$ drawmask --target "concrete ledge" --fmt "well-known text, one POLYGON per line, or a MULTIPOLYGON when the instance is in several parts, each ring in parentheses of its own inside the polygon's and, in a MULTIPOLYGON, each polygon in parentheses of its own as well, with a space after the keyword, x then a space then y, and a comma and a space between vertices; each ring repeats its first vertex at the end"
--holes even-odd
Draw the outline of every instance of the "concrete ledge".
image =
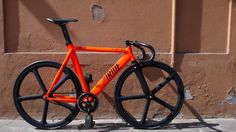
MULTIPOLYGON (((223 131, 232 132, 236 130, 236 119, 232 119, 220 118, 218 119, 205 119, 202 121, 200 121, 196 119, 176 119, 172 121, 172 123, 164 127, 158 129, 152 130, 147 130, 150 131, 159 131, 163 132, 164 131, 173 132, 184 131, 188 132, 195 131, 203 132, 208 131, 223 131)), ((62 129, 52 130, 50 131, 62 132, 67 131, 73 132, 77 132, 78 130, 83 131, 136 131, 145 131, 143 130, 135 129, 124 122, 120 119, 104 119, 99 120, 95 120, 96 124, 93 129, 85 129, 81 126, 78 126, 84 122, 83 120, 75 120, 68 125, 64 128, 62 129)), ((0 125, 1 131, 13 132, 17 131, 19 132, 46 131, 44 130, 40 130, 35 128, 23 120, 0 120, 0 125)))

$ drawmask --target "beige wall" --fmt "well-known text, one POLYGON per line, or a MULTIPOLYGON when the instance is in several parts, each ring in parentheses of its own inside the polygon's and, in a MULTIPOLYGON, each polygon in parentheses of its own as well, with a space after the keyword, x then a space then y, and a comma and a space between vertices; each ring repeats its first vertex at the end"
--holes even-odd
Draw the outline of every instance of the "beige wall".
MULTIPOLYGON (((157 50, 157 59, 173 66, 178 71, 182 78, 186 89, 188 90, 193 98, 185 102, 184 108, 181 112, 185 118, 194 117, 236 117, 236 97, 235 93, 236 79, 236 0, 85 0, 42 0, 38 1, 26 0, 0 0, 0 77, 0 117, 13 118, 17 116, 12 100, 12 91, 14 82, 18 73, 28 64, 34 61, 43 59, 61 61, 65 55, 66 48, 59 28, 47 22, 45 18, 49 17, 56 18, 78 18, 79 22, 68 25, 74 43, 79 43, 83 45, 107 46, 116 47, 124 47, 124 41, 128 39, 133 40, 140 40, 152 44, 157 50), (93 19, 92 8, 94 4, 100 5, 104 11, 104 15, 99 13, 96 17, 103 20, 99 22, 93 19)), ((107 69, 119 56, 110 53, 111 58, 107 58, 104 54, 88 54, 80 54, 79 57, 85 72, 97 73, 93 80, 98 79, 105 72, 100 69, 107 69), (89 55, 89 60, 85 57, 89 55)), ((96 113, 98 118, 104 112, 108 113, 105 118, 117 117, 114 110, 112 100, 115 82, 112 82, 99 97, 101 103, 100 108, 96 113)))

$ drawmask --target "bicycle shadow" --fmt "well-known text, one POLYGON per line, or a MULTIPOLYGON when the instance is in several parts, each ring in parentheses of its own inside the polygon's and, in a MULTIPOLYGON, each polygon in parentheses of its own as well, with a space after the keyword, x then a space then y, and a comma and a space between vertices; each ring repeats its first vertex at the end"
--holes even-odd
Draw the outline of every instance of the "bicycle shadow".
POLYGON ((215 131, 220 132, 223 130, 219 130, 213 127, 219 126, 219 124, 215 123, 210 123, 196 122, 192 122, 190 123, 174 123, 169 125, 162 128, 160 129, 165 129, 169 130, 174 129, 181 129, 179 130, 184 129, 199 128, 209 128, 209 132, 212 127, 215 131))
MULTIPOLYGON (((84 126, 83 124, 77 125, 69 125, 62 129, 67 130, 76 130, 74 129, 83 130, 88 130, 105 131, 122 130, 130 130, 134 128, 132 126, 127 124, 128 123, 96 123, 94 127, 89 129, 84 126)), ((185 129, 202 128, 209 128, 209 131, 211 131, 210 129, 214 130, 215 131, 220 132, 223 130, 219 130, 213 127, 219 126, 219 124, 215 123, 211 123, 195 122, 191 122, 189 123, 172 123, 166 126, 160 128, 152 129, 148 129, 151 130, 180 130, 185 129)), ((135 129, 138 130, 143 130, 141 129, 135 129)))
POLYGON ((72 125, 68 125, 65 127, 61 129, 68 130, 76 130, 74 129, 83 130, 89 130, 104 131, 120 130, 128 130, 133 126, 131 126, 126 123, 96 123, 94 127, 92 128, 86 128, 84 124, 72 125))

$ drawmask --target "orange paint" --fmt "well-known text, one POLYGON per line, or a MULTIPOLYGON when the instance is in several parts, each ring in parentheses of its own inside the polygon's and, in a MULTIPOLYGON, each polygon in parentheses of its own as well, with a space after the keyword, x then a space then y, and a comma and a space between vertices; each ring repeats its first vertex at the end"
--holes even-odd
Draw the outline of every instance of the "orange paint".
POLYGON ((53 97, 55 98, 46 98, 50 101, 56 101, 70 103, 76 103, 77 101, 76 97, 75 99, 67 98, 53 97))
POLYGON ((55 85, 59 80, 61 78, 62 72, 64 68, 67 64, 71 56, 71 53, 73 50, 69 48, 68 54, 67 55, 62 64, 55 77, 47 93, 46 92, 46 96, 47 98, 49 94, 52 90, 55 85))
POLYGON ((91 92, 92 93, 95 95, 98 95, 105 87, 119 72, 131 59, 132 54, 131 56, 131 54, 126 54, 120 58, 116 63, 116 64, 112 66, 112 67, 98 82, 92 89, 91 92), (118 66, 120 68, 115 68, 118 70, 114 72, 113 68, 116 69, 114 68, 118 66))
POLYGON ((83 51, 102 52, 116 52, 125 54, 110 68, 110 69, 97 83, 91 90, 90 92, 95 95, 97 96, 114 77, 128 64, 128 62, 136 60, 132 52, 132 48, 133 47, 129 46, 125 48, 115 48, 103 47, 83 46, 74 47, 72 44, 67 46, 68 48, 68 53, 56 75, 48 91, 45 95, 45 99, 47 99, 51 101, 57 101, 71 103, 76 103, 77 99, 74 97, 66 96, 58 94, 52 94, 53 98, 48 96, 54 87, 61 77, 63 69, 67 64, 70 59, 71 59, 75 72, 80 81, 83 91, 84 93, 89 92, 80 64, 78 58, 76 54, 76 51, 83 51))

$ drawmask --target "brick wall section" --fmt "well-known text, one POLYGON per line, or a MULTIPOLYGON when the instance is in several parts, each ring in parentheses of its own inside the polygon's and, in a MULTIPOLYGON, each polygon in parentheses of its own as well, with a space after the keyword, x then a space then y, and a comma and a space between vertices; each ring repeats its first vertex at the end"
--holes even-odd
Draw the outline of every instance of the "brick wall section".
MULTIPOLYGON (((69 25, 69 31, 72 37, 73 42, 77 44, 86 45, 118 47, 124 47, 124 40, 128 39, 133 40, 140 40, 152 44, 157 50, 158 54, 156 59, 164 62, 168 64, 172 64, 182 77, 185 87, 192 98, 186 101, 183 109, 181 112, 184 118, 201 117, 236 117, 236 110, 235 93, 236 81, 236 0, 162 0, 121 0, 117 1, 105 0, 95 0, 91 1, 75 0, 66 1, 62 0, 33 1, 29 0, 15 1, 17 0, 0 0, 0 83, 0 116, 6 118, 14 118, 18 116, 13 105, 12 96, 13 85, 18 73, 27 65, 37 60, 54 60, 60 62, 64 59, 66 49, 60 29, 56 26, 49 23, 44 19, 48 17, 57 18, 78 18, 80 22, 74 23, 69 25)), ((103 69, 108 69, 117 59, 119 55, 110 54, 94 54, 87 53, 78 55, 85 72, 95 73, 94 78, 95 82, 104 73, 103 69), (107 55, 112 57, 107 59, 107 55)), ((99 97, 101 103, 100 107, 96 113, 96 117, 111 118, 117 116, 113 107, 113 94, 115 82, 112 82, 99 97)))

